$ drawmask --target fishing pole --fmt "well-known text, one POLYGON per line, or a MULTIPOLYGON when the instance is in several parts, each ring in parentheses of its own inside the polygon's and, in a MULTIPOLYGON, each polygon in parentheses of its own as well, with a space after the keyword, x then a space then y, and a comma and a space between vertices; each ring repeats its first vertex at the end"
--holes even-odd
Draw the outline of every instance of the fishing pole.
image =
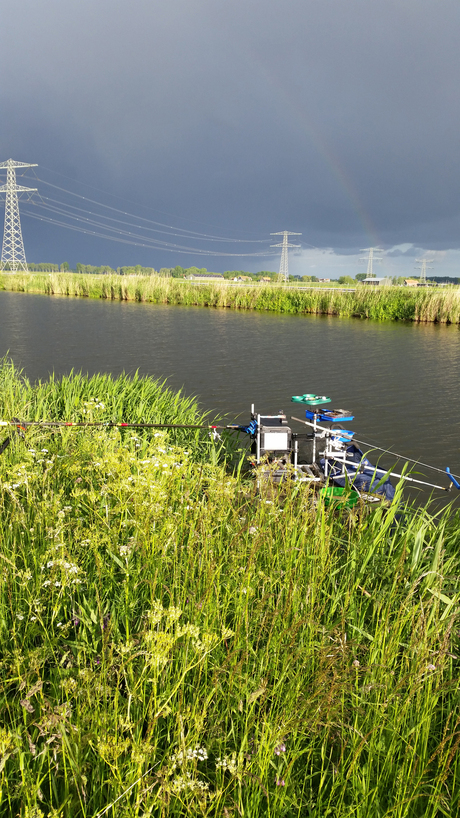
MULTIPOLYGON (((452 474, 449 467, 444 470, 424 464, 406 457, 378 447, 372 447, 402 459, 430 468, 441 473, 446 474, 453 485, 460 490, 459 478, 452 474)), ((386 470, 368 466, 368 469, 372 468, 375 473, 386 474, 414 483, 431 487, 445 491, 451 491, 452 485, 447 488, 416 479, 411 477, 393 472, 387 472, 386 470)), ((325 433, 324 436, 334 437, 338 435, 339 430, 333 430, 316 423, 312 423, 308 421, 294 417, 292 419, 316 430, 320 430, 325 433)), ((354 467, 358 471, 359 464, 348 461, 343 461, 345 465, 349 465, 354 467)), ((356 441, 362 445, 370 445, 356 439, 356 441)))
MULTIPOLYGON (((46 420, 36 421, 22 421, 17 418, 13 418, 10 420, 0 420, 0 427, 14 427, 17 433, 23 438, 25 438, 25 432, 29 427, 40 428, 86 428, 91 427, 95 428, 152 429, 187 429, 206 430, 215 440, 221 438, 217 430, 230 430, 247 432, 247 427, 234 424, 228 425, 204 424, 178 424, 135 422, 97 421, 50 421, 46 420)), ((9 435, 0 445, 0 455, 4 452, 10 443, 12 438, 9 435)))
POLYGON ((443 469, 427 464, 415 459, 399 454, 395 452, 364 441, 359 440, 358 438, 354 437, 353 440, 371 449, 383 452, 389 454, 398 459, 402 459, 408 462, 412 463, 439 473, 445 474, 447 472, 443 469))
MULTIPOLYGON (((364 467, 376 474, 387 475, 395 477, 414 483, 435 488, 444 491, 448 492, 451 490, 451 486, 445 487, 416 479, 406 475, 397 473, 369 465, 364 464, 364 467)), ((353 461, 339 460, 341 464, 352 466, 359 473, 360 464, 353 461)))
POLYGON ((224 426, 211 424, 207 425, 191 424, 168 424, 140 423, 126 422, 104 421, 85 422, 62 421, 21 421, 14 419, 8 421, 0 420, 0 426, 13 426, 22 429, 35 426, 47 428, 50 427, 99 427, 122 428, 140 428, 191 429, 204 429, 208 430, 217 429, 238 429, 238 426, 224 426))

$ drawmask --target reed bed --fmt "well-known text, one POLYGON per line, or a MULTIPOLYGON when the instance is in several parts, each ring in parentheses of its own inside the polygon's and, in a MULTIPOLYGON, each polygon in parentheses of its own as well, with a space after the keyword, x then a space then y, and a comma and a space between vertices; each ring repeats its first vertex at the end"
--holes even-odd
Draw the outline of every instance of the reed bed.
POLYGON ((189 281, 155 276, 98 276, 62 273, 49 275, 31 274, 0 274, 0 289, 23 292, 128 301, 266 311, 295 314, 318 314, 365 318, 376 320, 399 320, 421 322, 460 323, 460 287, 438 289, 406 289, 398 287, 372 288, 358 285, 355 292, 327 290, 320 287, 308 290, 289 289, 280 284, 261 284, 249 286, 236 286, 226 282, 215 282, 197 285, 189 281))
MULTIPOLYGON (((105 429, 28 429, 24 441, 17 435, 0 457, 0 641, 0 815, 9 817, 184 816, 322 816, 369 818, 456 815, 459 807, 459 521, 457 515, 434 516, 405 507, 400 497, 392 508, 340 515, 327 510, 298 484, 267 500, 238 470, 232 473, 211 454, 212 443, 193 439, 180 445, 164 432, 140 433, 105 429)), ((139 417, 197 418, 193 404, 161 391, 148 379, 83 379, 80 375, 31 387, 6 360, 0 369, 0 416, 113 419, 128 411, 139 417)))

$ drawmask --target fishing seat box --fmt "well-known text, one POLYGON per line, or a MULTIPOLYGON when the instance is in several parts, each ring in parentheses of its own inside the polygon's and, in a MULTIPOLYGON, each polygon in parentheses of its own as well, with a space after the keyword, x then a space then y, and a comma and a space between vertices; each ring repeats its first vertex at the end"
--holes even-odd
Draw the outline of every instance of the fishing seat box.
POLYGON ((292 449, 292 431, 283 417, 261 417, 259 429, 260 437, 260 456, 269 455, 284 456, 290 456, 292 449))

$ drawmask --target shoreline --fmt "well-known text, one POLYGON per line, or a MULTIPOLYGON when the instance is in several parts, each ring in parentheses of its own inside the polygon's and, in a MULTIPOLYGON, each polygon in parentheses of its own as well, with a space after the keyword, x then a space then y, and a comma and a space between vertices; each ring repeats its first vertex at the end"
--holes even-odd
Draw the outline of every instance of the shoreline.
MULTIPOLYGON (((400 495, 391 507, 342 514, 315 502, 311 487, 296 491, 290 485, 266 498, 241 472, 225 468, 207 435, 199 440, 185 431, 130 431, 101 426, 83 429, 28 427, 25 439, 15 436, 0 456, 0 550, 3 592, 0 596, 3 771, 3 815, 19 814, 28 796, 41 804, 30 816, 68 814, 78 818, 101 815, 116 802, 122 815, 225 816, 239 802, 242 815, 331 814, 341 818, 350 816, 349 804, 362 803, 365 815, 396 813, 400 803, 421 805, 411 816, 455 813, 458 796, 458 721, 450 720, 459 700, 458 633, 460 618, 455 576, 459 574, 458 513, 435 515, 404 503, 400 495), (365 770, 366 794, 360 776, 349 775, 352 769, 365 770), (143 783, 155 765, 155 787, 143 783), (414 775, 414 758, 421 772, 414 775)), ((32 385, 6 358, 0 364, 0 417, 100 421, 122 418, 193 422, 201 417, 193 400, 168 390, 152 378, 72 375, 32 385)))
POLYGON ((42 274, 38 273, 18 274, 0 273, 0 290, 30 294, 60 295, 70 297, 191 306, 211 307, 286 314, 306 314, 327 315, 383 321, 403 321, 418 323, 460 324, 460 288, 406 290, 400 287, 373 289, 360 286, 353 290, 327 288, 289 289, 280 284, 247 285, 235 286, 232 282, 197 284, 186 280, 153 276, 109 276, 69 273, 42 274))

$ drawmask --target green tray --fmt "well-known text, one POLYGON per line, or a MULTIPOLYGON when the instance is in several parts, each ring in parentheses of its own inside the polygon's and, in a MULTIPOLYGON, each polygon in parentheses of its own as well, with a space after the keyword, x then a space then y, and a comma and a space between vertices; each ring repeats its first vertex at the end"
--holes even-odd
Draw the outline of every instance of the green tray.
POLYGON ((360 496, 356 490, 348 490, 343 487, 325 487, 321 489, 319 493, 323 497, 325 505, 328 506, 334 503, 337 504, 342 505, 347 508, 353 508, 358 503, 360 496))
POLYGON ((307 393, 300 396, 294 396, 291 398, 291 402, 303 403, 307 405, 312 406, 320 405, 331 402, 331 398, 325 396, 321 396, 307 393))

